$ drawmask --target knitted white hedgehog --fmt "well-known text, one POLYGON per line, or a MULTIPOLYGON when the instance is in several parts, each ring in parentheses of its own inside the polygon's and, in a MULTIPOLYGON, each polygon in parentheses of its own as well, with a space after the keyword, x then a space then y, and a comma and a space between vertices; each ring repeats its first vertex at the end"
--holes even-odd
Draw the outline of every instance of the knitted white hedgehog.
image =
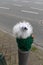
POLYGON ((33 28, 29 22, 23 21, 24 22, 20 22, 15 25, 14 24, 13 31, 13 36, 17 38, 23 38, 24 39, 30 36, 33 32, 33 28))

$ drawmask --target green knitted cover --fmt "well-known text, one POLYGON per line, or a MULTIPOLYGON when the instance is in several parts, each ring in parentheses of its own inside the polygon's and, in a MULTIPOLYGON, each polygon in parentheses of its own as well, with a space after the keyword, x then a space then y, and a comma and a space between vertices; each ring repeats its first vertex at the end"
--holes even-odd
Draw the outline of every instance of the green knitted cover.
POLYGON ((18 48, 23 51, 29 51, 33 42, 33 39, 32 34, 31 36, 25 39, 16 38, 17 44, 18 44, 18 48))

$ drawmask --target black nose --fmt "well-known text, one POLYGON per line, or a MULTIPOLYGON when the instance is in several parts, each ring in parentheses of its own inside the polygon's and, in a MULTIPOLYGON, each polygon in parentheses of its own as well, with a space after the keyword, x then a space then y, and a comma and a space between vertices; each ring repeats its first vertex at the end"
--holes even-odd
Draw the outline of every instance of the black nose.
POLYGON ((23 30, 28 30, 27 27, 22 27, 23 30))
POLYGON ((24 27, 25 30, 28 30, 26 29, 28 28, 24 27))

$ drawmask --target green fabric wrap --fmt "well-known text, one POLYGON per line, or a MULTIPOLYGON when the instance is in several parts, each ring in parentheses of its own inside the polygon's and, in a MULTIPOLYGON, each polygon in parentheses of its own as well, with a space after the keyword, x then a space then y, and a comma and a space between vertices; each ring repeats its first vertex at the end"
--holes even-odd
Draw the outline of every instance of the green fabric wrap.
POLYGON ((31 36, 25 39, 16 38, 17 44, 18 44, 18 48, 23 51, 29 51, 33 42, 33 39, 32 34, 31 36))

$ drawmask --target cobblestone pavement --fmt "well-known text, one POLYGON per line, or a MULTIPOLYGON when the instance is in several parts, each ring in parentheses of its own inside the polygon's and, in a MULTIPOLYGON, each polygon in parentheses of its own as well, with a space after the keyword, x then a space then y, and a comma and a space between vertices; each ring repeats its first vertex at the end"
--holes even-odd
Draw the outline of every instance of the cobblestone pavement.
POLYGON ((12 36, 8 35, 7 34, 0 31, 0 53, 3 53, 4 54, 8 65, 12 65, 16 64, 14 65, 18 64, 18 57, 17 50, 17 46, 15 42, 15 40, 12 36))

